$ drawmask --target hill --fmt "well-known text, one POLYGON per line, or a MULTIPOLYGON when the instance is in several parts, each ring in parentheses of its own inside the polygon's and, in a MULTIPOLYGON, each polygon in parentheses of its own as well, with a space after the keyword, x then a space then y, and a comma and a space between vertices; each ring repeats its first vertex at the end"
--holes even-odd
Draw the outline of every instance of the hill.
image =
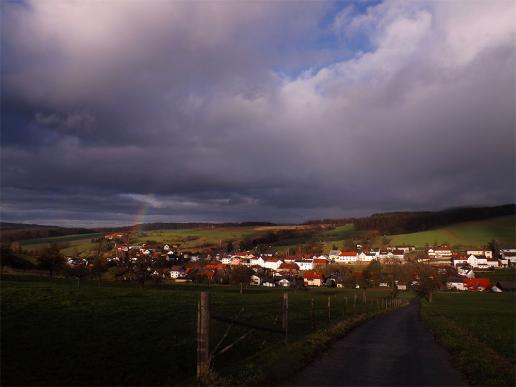
POLYGON ((406 244, 420 246, 439 244, 448 244, 452 246, 475 247, 484 245, 492 240, 496 240, 503 244, 515 245, 516 241, 515 216, 503 216, 484 220, 472 221, 459 223, 427 231, 393 235, 388 235, 387 238, 392 240, 389 242, 394 245, 402 245, 406 244))

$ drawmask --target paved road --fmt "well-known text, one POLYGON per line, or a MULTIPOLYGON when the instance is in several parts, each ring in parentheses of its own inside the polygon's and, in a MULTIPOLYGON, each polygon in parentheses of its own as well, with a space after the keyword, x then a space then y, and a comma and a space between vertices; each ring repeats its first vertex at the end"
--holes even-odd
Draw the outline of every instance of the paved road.
POLYGON ((290 384, 304 386, 308 385, 357 386, 450 386, 465 385, 462 375, 451 366, 449 354, 441 347, 436 344, 431 334, 423 325, 418 313, 419 305, 414 302, 408 306, 373 319, 360 326, 338 341, 320 358, 304 369, 290 384))

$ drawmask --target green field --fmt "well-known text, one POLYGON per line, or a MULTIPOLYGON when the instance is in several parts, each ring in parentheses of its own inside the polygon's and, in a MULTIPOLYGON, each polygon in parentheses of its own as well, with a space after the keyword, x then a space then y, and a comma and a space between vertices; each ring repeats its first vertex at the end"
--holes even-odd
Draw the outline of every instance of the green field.
MULTIPOLYGON (((138 385, 192 384, 195 372, 195 359, 196 305, 201 287, 190 285, 164 285, 157 287, 140 288, 120 283, 111 283, 100 287, 87 283, 80 288, 65 280, 48 281, 44 279, 22 277, 4 276, 1 284, 2 308, 2 385, 111 385, 115 384, 138 385)), ((309 348, 320 350, 328 339, 327 297, 332 296, 332 326, 338 326, 344 322, 348 327, 378 310, 375 298, 387 296, 387 290, 367 290, 367 304, 358 302, 354 312, 352 305, 354 290, 329 289, 289 290, 289 340, 287 345, 282 335, 254 331, 252 335, 233 349, 215 359, 214 368, 219 378, 227 378, 232 374, 232 381, 251 381, 251 374, 262 382, 271 375, 286 377, 314 354, 307 352, 309 348), (310 299, 315 298, 317 331, 313 332, 310 316, 310 299), (270 347, 278 348, 274 353, 278 361, 264 368, 271 356, 270 347)), ((212 312, 266 326, 277 327, 283 289, 251 288, 242 295, 236 287, 210 287, 212 312)), ((212 322, 212 349, 222 335, 228 325, 212 322)), ((235 327, 228 338, 229 342, 247 331, 235 327)), ((409 297, 409 293, 403 293, 400 297, 409 297)))
POLYGON ((67 246, 61 250, 65 254, 72 254, 76 251, 80 253, 87 253, 96 249, 98 245, 90 241, 93 239, 98 238, 103 234, 99 233, 91 233, 87 234, 76 234, 57 237, 52 237, 32 239, 24 240, 20 241, 21 246, 26 250, 41 250, 51 245, 49 244, 56 243, 59 245, 67 246))
POLYGON ((516 244, 516 237, 515 218, 512 216, 504 216, 485 220, 460 223, 454 224, 449 226, 428 231, 414 233, 386 236, 391 239, 391 245, 413 245, 421 247, 426 245, 443 244, 445 243, 452 246, 471 247, 483 246, 492 240, 498 240, 499 242, 513 245, 516 244))
POLYGON ((516 293, 509 293, 440 292, 435 294, 431 305, 423 300, 422 307, 422 315, 425 322, 440 342, 450 350, 455 364, 466 376, 469 382, 474 385, 512 385, 516 384, 515 373, 515 353, 516 293))

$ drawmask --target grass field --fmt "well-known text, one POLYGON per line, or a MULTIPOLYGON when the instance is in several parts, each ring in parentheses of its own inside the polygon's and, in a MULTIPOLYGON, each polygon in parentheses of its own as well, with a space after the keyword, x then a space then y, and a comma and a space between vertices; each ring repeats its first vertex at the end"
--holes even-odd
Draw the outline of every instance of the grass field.
POLYGON ((391 244, 396 245, 402 245, 406 244, 420 246, 446 243, 452 246, 471 247, 475 247, 484 245, 494 239, 512 245, 516 244, 516 239, 515 218, 512 216, 505 216, 485 220, 460 223, 437 229, 428 231, 413 233, 387 236, 391 239, 391 244))
MULTIPOLYGON (((48 281, 44 279, 4 276, 1 283, 2 311, 2 385, 112 385, 116 384, 137 385, 192 384, 195 372, 195 359, 196 305, 201 287, 190 285, 165 285, 144 289, 119 283, 113 283, 100 287, 89 283, 79 288, 65 280, 48 281)), ((311 346, 300 344, 311 335, 326 335, 328 331, 320 329, 328 327, 327 298, 332 296, 332 324, 337 321, 353 323, 377 311, 375 298, 389 295, 386 290, 367 290, 368 304, 358 302, 355 312, 352 307, 354 290, 328 289, 289 291, 289 343, 285 344, 283 335, 255 332, 246 340, 215 360, 215 369, 221 378, 232 377, 231 381, 249 380, 250 375, 263 375, 287 364, 289 369, 280 369, 279 375, 286 375, 302 365, 296 356, 311 346), (313 334, 309 310, 311 297, 315 298, 317 332, 313 334), (272 355, 279 357, 268 371, 262 369, 272 355), (287 363, 289 359, 297 364, 287 363)), ((283 290, 278 289, 253 288, 241 295, 236 287, 210 287, 211 312, 267 326, 277 326, 283 290)), ((226 324, 212 322, 212 348, 226 329, 226 324)), ((319 337, 308 342, 314 347, 324 345, 324 341, 319 337)), ((234 328, 229 338, 239 337, 243 332, 241 328, 234 328)))
POLYGON ((484 271, 479 271, 475 270, 476 277, 482 277, 489 278, 492 284, 496 284, 497 281, 516 281, 516 268, 509 268, 507 269, 500 269, 484 271))
POLYGON ((442 344, 449 349, 456 365, 466 376, 472 385, 514 385, 516 381, 515 376, 515 339, 516 293, 476 293, 440 292, 435 294, 432 304, 423 301, 422 310, 422 315, 425 322, 442 344))
POLYGON ((72 254, 76 251, 80 253, 87 253, 96 249, 98 245, 90 240, 99 237, 103 234, 97 233, 91 233, 87 234, 76 234, 57 237, 52 237, 32 239, 19 241, 22 247, 27 250, 40 250, 51 245, 51 243, 56 243, 67 247, 62 249, 63 254, 72 254))

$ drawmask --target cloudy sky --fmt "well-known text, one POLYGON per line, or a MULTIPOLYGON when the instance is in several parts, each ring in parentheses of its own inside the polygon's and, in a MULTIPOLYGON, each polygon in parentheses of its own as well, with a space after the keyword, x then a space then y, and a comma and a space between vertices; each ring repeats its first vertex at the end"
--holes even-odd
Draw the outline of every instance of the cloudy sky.
POLYGON ((7 1, 2 1, 1 72, 1 220, 66 225, 117 225, 143 221, 230 221, 263 220, 290 222, 316 218, 363 215, 379 211, 446 208, 456 206, 515 202, 515 68, 516 1, 370 1, 344 2, 248 1, 165 1, 159 0, 7 1))

